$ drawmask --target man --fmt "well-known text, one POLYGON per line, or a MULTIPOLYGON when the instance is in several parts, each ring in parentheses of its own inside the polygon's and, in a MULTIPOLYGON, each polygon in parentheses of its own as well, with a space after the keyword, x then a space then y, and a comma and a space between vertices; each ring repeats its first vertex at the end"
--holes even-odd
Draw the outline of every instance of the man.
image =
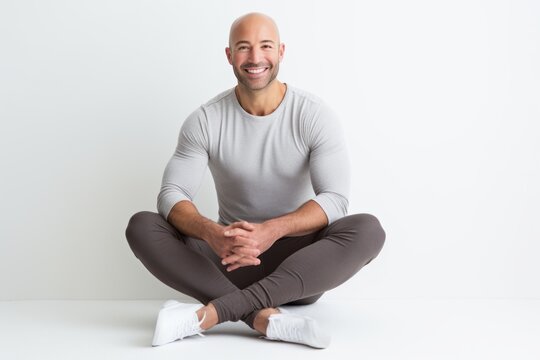
POLYGON ((343 135, 335 116, 318 97, 276 80, 285 49, 273 20, 264 14, 250 12, 232 23, 226 55, 238 81, 237 86, 218 95, 191 114, 182 125, 176 150, 165 170, 158 199, 158 212, 140 212, 131 217, 126 233, 131 248, 148 270, 164 283, 204 304, 185 304, 172 300, 167 301, 159 312, 153 342, 157 346, 203 332, 222 322, 241 320, 270 339, 293 342, 323 349, 330 344, 330 336, 313 319, 287 311, 277 306, 312 304, 325 292, 343 283, 379 254, 385 239, 385 233, 377 219, 368 213, 346 216, 349 190, 349 161, 343 135), (200 215, 192 202, 208 165, 213 174, 219 203, 219 219, 216 223, 200 215))

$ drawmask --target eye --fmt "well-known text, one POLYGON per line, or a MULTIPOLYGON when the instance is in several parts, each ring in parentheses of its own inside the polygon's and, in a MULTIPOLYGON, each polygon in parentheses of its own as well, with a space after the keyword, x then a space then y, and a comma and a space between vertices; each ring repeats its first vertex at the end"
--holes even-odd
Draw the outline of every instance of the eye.
POLYGON ((272 46, 270 45, 263 45, 262 47, 266 49, 272 49, 272 46))
POLYGON ((246 46, 239 46, 238 49, 239 51, 243 51, 248 49, 248 47, 246 46))

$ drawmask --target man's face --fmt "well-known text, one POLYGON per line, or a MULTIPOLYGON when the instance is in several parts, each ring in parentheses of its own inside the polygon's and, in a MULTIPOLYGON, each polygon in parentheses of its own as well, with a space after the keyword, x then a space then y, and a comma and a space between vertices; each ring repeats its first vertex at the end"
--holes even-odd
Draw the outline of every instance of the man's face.
POLYGON ((226 49, 228 59, 233 68, 234 73, 240 84, 253 91, 264 89, 276 78, 279 71, 279 63, 283 55, 284 46, 280 44, 277 34, 272 27, 265 24, 258 24, 248 23, 243 26, 239 26, 232 35, 230 47, 226 49))

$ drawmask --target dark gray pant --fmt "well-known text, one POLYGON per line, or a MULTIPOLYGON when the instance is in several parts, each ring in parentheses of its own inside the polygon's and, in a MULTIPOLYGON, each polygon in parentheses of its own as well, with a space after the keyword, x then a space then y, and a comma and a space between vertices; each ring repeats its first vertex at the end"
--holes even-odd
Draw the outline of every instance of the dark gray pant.
POLYGON ((344 217, 317 232, 297 237, 285 237, 276 241, 271 248, 259 256, 261 265, 242 267, 229 273, 221 261, 205 241, 185 236, 157 213, 144 211, 132 216, 126 230, 126 237, 135 255, 151 273, 164 283, 182 293, 196 299, 206 305, 210 302, 216 307, 219 322, 243 320, 251 328, 256 314, 260 309, 285 305, 299 305, 315 303, 325 291, 335 288, 350 278, 379 254, 385 241, 385 233, 376 217, 368 214, 357 214, 344 217))

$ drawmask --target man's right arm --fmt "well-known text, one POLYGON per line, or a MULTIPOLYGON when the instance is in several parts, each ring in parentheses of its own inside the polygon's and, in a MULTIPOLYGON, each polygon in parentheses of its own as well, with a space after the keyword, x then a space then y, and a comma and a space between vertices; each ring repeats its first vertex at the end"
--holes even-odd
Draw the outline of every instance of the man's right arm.
POLYGON ((202 110, 198 109, 187 118, 181 127, 175 151, 168 163, 164 171, 160 190, 157 199, 157 209, 159 213, 163 218, 168 219, 172 208, 179 202, 183 200, 193 201, 199 189, 208 166, 209 152, 208 132, 205 115, 202 110))
POLYGON ((167 221, 180 231, 181 233, 190 237, 197 238, 208 242, 218 236, 223 235, 223 226, 201 215, 194 204, 188 200, 184 200, 175 204, 169 214, 167 221))
POLYGON ((207 169, 209 148, 206 119, 200 109, 190 115, 183 124, 179 135, 178 142, 175 152, 165 168, 161 186, 157 201, 158 212, 170 223, 183 234, 188 236, 206 241, 217 255, 223 258, 234 253, 244 256, 241 262, 247 265, 256 265, 261 262, 256 258, 260 253, 250 239, 239 239, 235 241, 225 237, 224 232, 232 226, 226 227, 202 216, 192 202, 202 182, 203 177, 207 169))
POLYGON ((207 241, 214 238, 221 226, 214 222, 200 215, 196 207, 192 202, 200 187, 207 168, 210 148, 207 121, 204 112, 199 108, 190 115, 184 122, 180 130, 176 148, 164 171, 160 191, 157 198, 157 210, 163 217, 183 234, 207 241))

